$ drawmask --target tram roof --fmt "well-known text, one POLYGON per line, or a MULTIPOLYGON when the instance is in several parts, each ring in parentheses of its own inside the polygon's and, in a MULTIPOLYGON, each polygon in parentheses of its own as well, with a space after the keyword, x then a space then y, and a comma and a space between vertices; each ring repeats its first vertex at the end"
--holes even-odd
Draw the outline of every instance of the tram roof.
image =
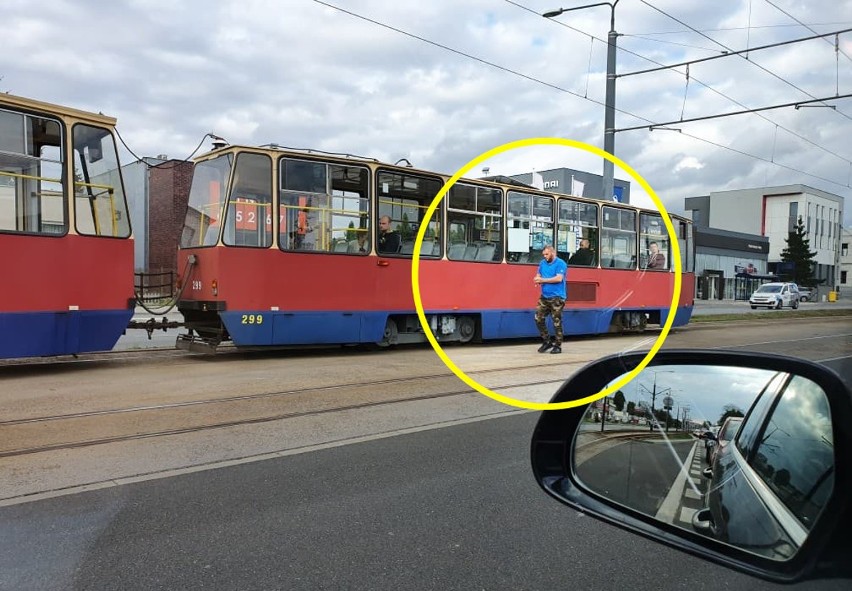
MULTIPOLYGON (((450 173, 437 172, 433 170, 422 169, 412 166, 386 162, 374 158, 350 154, 303 148, 295 148, 287 147, 276 144, 269 144, 258 146, 252 146, 241 144, 230 144, 218 147, 195 158, 195 161, 206 160, 224 153, 232 152, 245 151, 288 154, 304 156, 310 158, 331 158, 368 164, 427 175, 445 177, 451 177, 450 173)), ((545 195, 559 195, 548 191, 537 188, 507 176, 492 176, 483 178, 475 178, 463 177, 459 180, 494 186, 501 186, 510 185, 530 190, 545 195)))
POLYGON ((52 114, 69 117, 110 126, 115 126, 116 122, 116 118, 99 113, 95 113, 78 109, 5 93, 0 93, 0 106, 10 106, 45 114, 52 114))
MULTIPOLYGON (((427 175, 443 177, 450 177, 450 174, 415 168, 415 167, 389 163, 373 158, 343 153, 339 153, 302 148, 294 148, 273 144, 254 146, 239 144, 228 144, 209 151, 195 158, 194 162, 206 160, 225 153, 241 151, 288 154, 304 156, 310 158, 331 158, 339 160, 356 162, 427 175)), ((592 203, 619 206, 642 211, 654 211, 649 209, 628 204, 614 203, 590 197, 584 197, 555 193, 537 188, 506 176, 501 175, 475 179, 463 177, 459 180, 497 187, 514 186, 540 195, 574 199, 592 203)), ((683 215, 669 213, 670 217, 689 221, 683 215)))

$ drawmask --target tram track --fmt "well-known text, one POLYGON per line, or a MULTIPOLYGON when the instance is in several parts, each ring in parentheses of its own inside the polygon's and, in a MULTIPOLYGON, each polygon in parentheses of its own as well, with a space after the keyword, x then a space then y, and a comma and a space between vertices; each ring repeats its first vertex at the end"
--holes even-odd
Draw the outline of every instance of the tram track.
MULTIPOLYGON (((14 419, 0 422, 0 458, 4 458, 148 438, 199 432, 209 430, 358 410, 403 403, 432 400, 472 394, 474 390, 462 385, 455 376, 444 374, 338 384, 300 389, 292 389, 220 398, 181 401, 168 403, 14 419), (422 391, 425 393, 400 396, 396 392, 404 386, 408 390, 422 391), (350 403, 353 398, 361 402, 350 403)), ((559 386, 564 378, 554 379, 508 379, 492 388, 499 390, 537 386, 559 386)), ((470 373, 480 375, 484 374, 509 373, 516 378, 521 369, 531 370, 527 365, 483 370, 470 373)))
MULTIPOLYGON (((191 399, 192 393, 172 395, 162 402, 52 414, 47 413, 0 420, 0 458, 4 458, 139 439, 174 435, 365 409, 391 405, 468 395, 474 391, 447 372, 430 372, 421 374, 377 379, 356 380, 339 379, 332 383, 295 388, 269 388, 237 395, 191 399)), ((529 387, 551 387, 554 392, 570 372, 567 366, 581 366, 598 358, 601 353, 589 351, 587 355, 575 355, 552 364, 548 356, 537 358, 538 364, 520 363, 466 371, 469 376, 500 392, 529 387)), ((787 336, 772 341, 745 339, 738 344, 728 343, 725 348, 746 347, 793 343, 794 339, 787 336)), ((295 352, 297 356, 306 360, 322 359, 324 364, 328 349, 295 352)), ((177 359, 191 354, 165 349, 157 352, 177 359)), ((227 351, 227 357, 241 363, 240 350, 227 351)), ((814 337, 825 341, 836 341, 837 334, 814 337)), ((112 359, 131 359, 126 355, 111 353, 112 359)), ((151 357, 147 351, 136 355, 143 360, 151 357)), ((270 372, 263 379, 275 379, 275 374, 270 372)), ((847 337, 849 332, 842 332, 839 337, 847 337)))

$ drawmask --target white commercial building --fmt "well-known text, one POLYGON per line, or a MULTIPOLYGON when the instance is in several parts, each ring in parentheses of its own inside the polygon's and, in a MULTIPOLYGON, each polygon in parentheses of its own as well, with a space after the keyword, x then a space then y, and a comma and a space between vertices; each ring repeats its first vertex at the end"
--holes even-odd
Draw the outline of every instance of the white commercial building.
POLYGON ((768 264, 767 272, 783 274, 784 269, 778 265, 789 234, 794 231, 798 218, 802 218, 811 251, 816 251, 814 276, 830 289, 840 284, 840 267, 841 222, 843 218, 844 198, 803 184, 713 192, 707 196, 686 198, 685 209, 692 212, 692 218, 696 226, 714 228, 767 237, 769 241, 768 264))
POLYGON ((842 293, 849 294, 852 290, 852 229, 848 228, 843 228, 841 235, 840 258, 840 275, 839 286, 842 293))

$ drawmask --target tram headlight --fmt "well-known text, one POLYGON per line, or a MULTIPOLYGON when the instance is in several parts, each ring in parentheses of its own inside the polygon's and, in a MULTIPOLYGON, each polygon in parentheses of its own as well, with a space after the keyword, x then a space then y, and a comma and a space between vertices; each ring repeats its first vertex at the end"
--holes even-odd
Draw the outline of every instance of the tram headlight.
POLYGON ((212 291, 212 295, 214 296, 218 296, 218 280, 214 279, 211 284, 212 291))

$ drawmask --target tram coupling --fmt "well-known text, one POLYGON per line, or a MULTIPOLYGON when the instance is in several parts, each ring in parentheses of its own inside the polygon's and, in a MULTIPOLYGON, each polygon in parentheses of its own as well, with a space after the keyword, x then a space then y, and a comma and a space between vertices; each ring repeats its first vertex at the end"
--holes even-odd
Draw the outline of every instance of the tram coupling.
POLYGON ((150 318, 145 321, 141 321, 131 320, 127 328, 132 329, 142 329, 147 331, 148 339, 151 340, 154 331, 159 330, 166 332, 169 328, 176 329, 185 325, 183 323, 174 321, 169 321, 166 317, 162 317, 160 323, 154 318, 150 318))

